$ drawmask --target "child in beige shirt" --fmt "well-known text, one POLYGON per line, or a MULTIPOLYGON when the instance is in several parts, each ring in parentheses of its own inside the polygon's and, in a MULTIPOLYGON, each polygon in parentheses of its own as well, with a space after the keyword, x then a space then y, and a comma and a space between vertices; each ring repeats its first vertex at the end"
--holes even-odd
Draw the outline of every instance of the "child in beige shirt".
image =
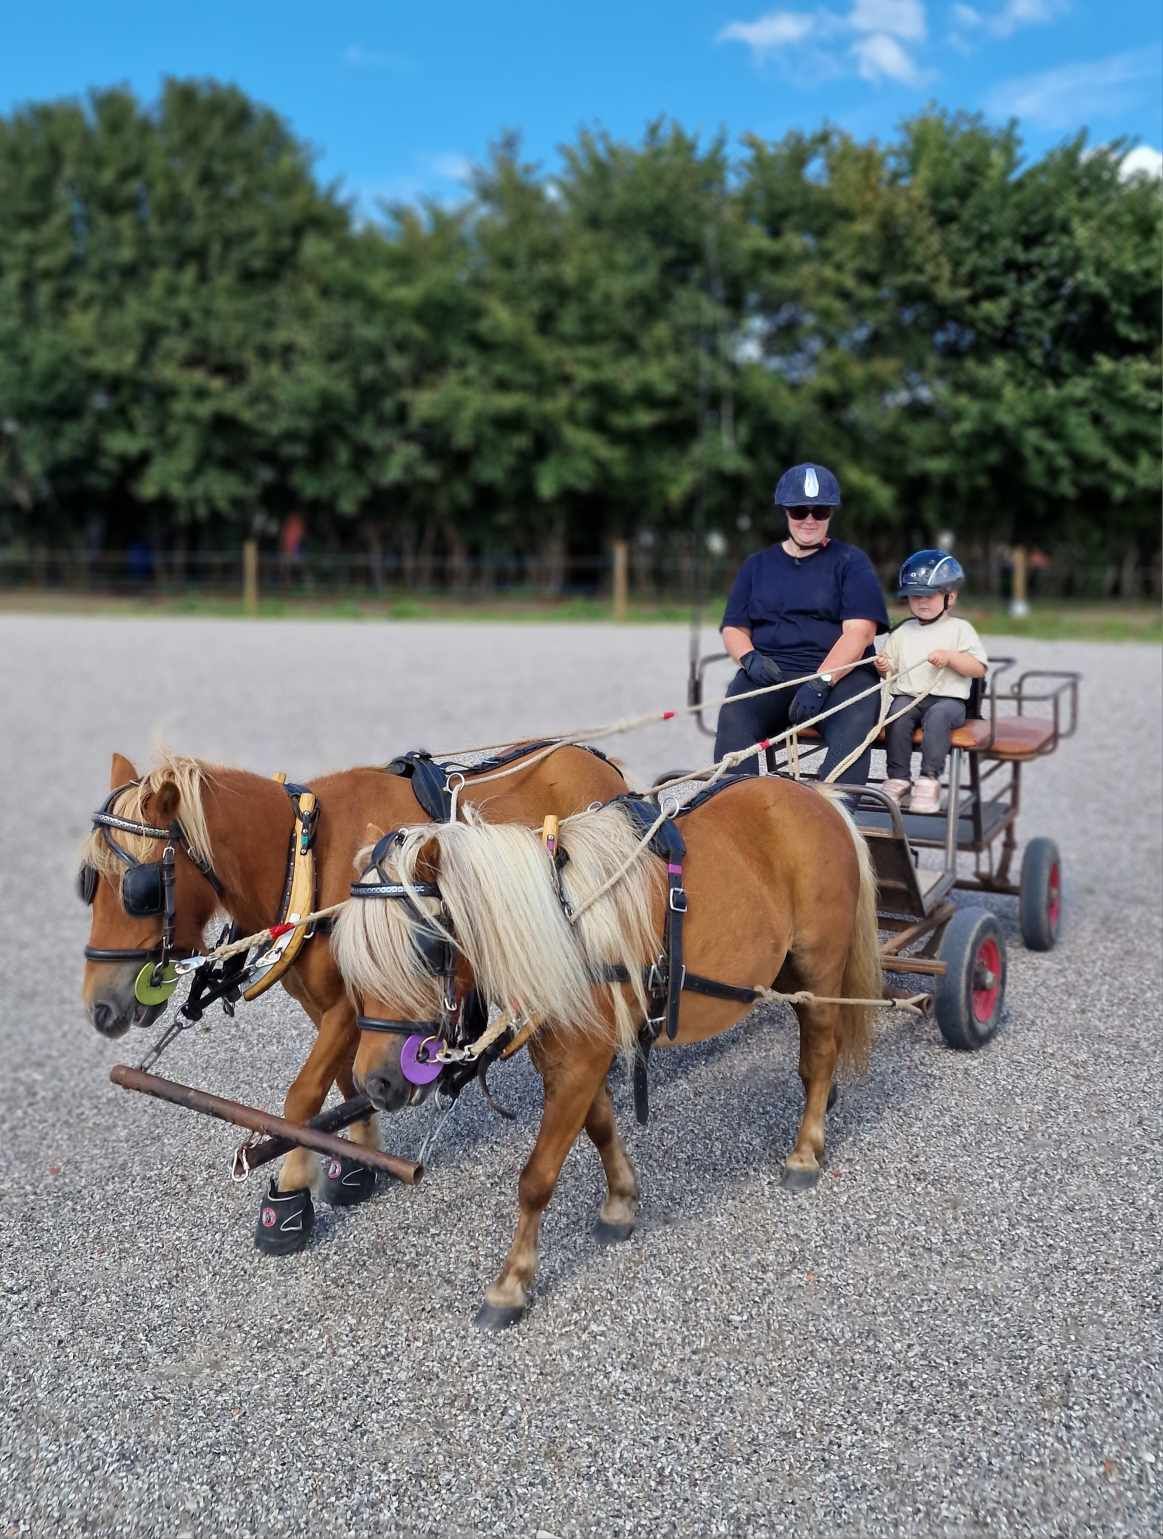
POLYGON ((881 789, 899 803, 910 790, 912 739, 915 726, 922 725, 921 773, 913 783, 909 805, 911 812, 939 812, 941 780, 953 731, 965 721, 971 681, 986 674, 987 656, 974 626, 952 614, 965 573, 955 557, 938 550, 922 550, 909 557, 899 569, 897 596, 907 599, 912 616, 894 629, 874 662, 881 675, 901 675, 889 714, 904 713, 886 729, 887 775, 881 789), (907 711, 908 702, 928 690, 924 698, 907 711))

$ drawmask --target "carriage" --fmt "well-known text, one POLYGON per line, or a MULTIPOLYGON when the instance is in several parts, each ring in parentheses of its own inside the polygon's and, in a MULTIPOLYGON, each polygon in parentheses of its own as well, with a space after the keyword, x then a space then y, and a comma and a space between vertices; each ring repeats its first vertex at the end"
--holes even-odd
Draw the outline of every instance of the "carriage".
MULTIPOLYGON (((1055 840, 1037 835, 1024 846, 1017 881, 1013 879, 1024 765, 1049 755, 1078 729, 1078 672, 1026 669, 1013 678, 1014 657, 990 657, 987 678, 971 692, 969 718, 953 734, 939 813, 919 813, 902 809, 873 778, 861 793, 855 819, 868 841, 878 881, 883 963, 887 972, 932 977, 935 986, 925 999, 947 1044, 963 1050, 981 1048, 994 1034, 1003 1019, 1007 941, 995 915, 983 905, 955 906, 950 896, 954 889, 1017 897, 1020 934, 1028 950, 1045 951, 1056 945, 1062 916, 1062 859, 1055 840), (972 857, 971 870, 963 869, 962 857, 972 857), (938 857, 922 862, 922 851, 938 857)), ((700 655, 694 631, 688 680, 688 705, 701 732, 714 738, 716 728, 705 707, 707 675, 731 660, 725 651, 700 655)), ((812 764, 824 747, 816 729, 803 729, 791 764, 786 750, 768 749, 765 769, 815 780, 812 764)))

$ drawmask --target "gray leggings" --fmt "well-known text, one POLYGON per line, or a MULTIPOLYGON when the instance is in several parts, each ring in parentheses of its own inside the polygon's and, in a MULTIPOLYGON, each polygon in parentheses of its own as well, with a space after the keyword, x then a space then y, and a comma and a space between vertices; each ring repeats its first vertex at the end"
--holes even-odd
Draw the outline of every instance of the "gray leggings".
MULTIPOLYGON (((921 751, 921 775, 936 779, 940 778, 949 752, 951 733, 966 720, 966 700, 929 695, 886 728, 887 773, 889 778, 907 780, 911 779, 912 733, 918 724, 923 725, 923 739, 921 751)), ((893 697, 890 714, 903 709, 912 696, 893 697)))

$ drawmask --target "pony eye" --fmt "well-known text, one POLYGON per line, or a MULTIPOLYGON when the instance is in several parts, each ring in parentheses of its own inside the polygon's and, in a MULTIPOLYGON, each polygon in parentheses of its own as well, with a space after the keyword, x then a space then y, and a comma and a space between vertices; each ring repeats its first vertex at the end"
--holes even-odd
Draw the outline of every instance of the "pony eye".
POLYGON ((94 899, 98 880, 98 874, 96 868, 88 864, 81 866, 76 879, 77 894, 85 905, 91 905, 94 899))

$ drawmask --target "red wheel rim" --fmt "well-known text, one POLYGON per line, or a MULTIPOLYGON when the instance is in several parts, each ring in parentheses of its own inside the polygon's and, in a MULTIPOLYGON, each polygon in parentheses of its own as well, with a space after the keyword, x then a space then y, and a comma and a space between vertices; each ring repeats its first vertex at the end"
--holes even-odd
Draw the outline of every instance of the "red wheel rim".
POLYGON ((971 991, 973 1016, 978 1023, 985 1024, 993 1019, 997 1011, 1002 985, 1002 965, 1000 945, 995 937, 987 937, 979 946, 974 958, 972 987, 971 991))
POLYGON ((1052 930, 1056 932, 1058 927, 1061 911, 1061 876, 1060 865, 1056 860, 1051 867, 1048 880, 1047 891, 1047 916, 1052 930))

